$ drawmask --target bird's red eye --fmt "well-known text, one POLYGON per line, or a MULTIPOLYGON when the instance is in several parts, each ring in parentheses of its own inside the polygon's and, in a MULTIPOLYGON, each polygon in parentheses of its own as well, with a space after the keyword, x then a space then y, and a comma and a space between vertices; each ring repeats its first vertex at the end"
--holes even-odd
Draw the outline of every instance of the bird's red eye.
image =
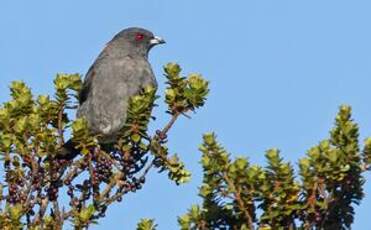
POLYGON ((142 40, 144 37, 144 35, 140 33, 137 33, 135 36, 135 40, 138 41, 142 40))

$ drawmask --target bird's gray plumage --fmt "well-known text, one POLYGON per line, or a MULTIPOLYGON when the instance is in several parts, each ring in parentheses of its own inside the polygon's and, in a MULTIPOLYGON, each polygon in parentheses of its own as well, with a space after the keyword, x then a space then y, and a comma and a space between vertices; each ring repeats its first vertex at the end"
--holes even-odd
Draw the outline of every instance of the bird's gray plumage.
MULTIPOLYGON (((149 62, 148 61, 148 52, 156 44, 164 43, 164 41, 147 30, 139 28, 129 28, 118 33, 105 47, 88 71, 84 80, 82 89, 79 96, 79 107, 77 111, 77 117, 83 117, 87 120, 90 131, 94 134, 99 134, 100 138, 99 142, 103 144, 110 143, 115 141, 119 132, 125 123, 128 106, 129 98, 134 95, 139 93, 141 89, 148 85, 157 86, 156 80, 149 62)), ((78 154, 78 150, 74 150, 70 147, 73 146, 72 141, 68 141, 62 150, 60 155, 69 158, 73 157, 78 154)))

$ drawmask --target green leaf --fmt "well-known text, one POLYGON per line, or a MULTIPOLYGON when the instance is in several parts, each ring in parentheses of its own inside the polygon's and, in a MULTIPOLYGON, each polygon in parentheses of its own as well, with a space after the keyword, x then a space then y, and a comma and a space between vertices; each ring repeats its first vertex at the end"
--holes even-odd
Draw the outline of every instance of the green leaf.
POLYGON ((79 214, 79 218, 82 223, 87 223, 95 212, 96 210, 95 211, 94 204, 93 206, 92 204, 87 207, 81 210, 79 214))
POLYGON ((141 136, 138 134, 132 134, 131 137, 132 141, 136 143, 137 143, 141 140, 141 136))
POLYGON ((155 230, 157 226, 154 222, 154 220, 152 219, 141 219, 139 223, 137 225, 137 230, 155 230))
POLYGON ((211 195, 212 189, 209 184, 203 184, 200 189, 199 194, 203 197, 207 197, 210 193, 211 195))
POLYGON ((217 142, 215 141, 216 137, 214 133, 206 133, 205 135, 204 133, 203 140, 204 138, 204 143, 207 145, 213 145, 217 142))
POLYGON ((167 63, 169 64, 165 65, 164 69, 165 73, 169 75, 170 76, 174 77, 179 75, 181 71, 181 69, 179 65, 175 63, 167 63))
POLYGON ((328 157, 331 162, 335 163, 338 159, 338 152, 336 150, 332 150, 328 152, 328 157))

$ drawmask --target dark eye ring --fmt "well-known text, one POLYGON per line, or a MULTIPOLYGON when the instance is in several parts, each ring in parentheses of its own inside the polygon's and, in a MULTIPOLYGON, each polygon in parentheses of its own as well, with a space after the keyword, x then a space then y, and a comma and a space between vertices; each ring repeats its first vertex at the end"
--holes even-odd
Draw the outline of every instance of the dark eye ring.
POLYGON ((137 33, 135 36, 135 40, 138 41, 142 40, 144 37, 145 36, 141 33, 137 33))

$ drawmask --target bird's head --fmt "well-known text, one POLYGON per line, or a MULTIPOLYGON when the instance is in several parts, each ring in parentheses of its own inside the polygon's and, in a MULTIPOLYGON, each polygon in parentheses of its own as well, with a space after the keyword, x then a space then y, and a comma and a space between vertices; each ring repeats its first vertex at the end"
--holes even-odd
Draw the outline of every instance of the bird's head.
POLYGON ((150 49, 156 45, 165 43, 164 39, 160 37, 156 36, 151 32, 142 28, 132 27, 123 30, 116 35, 115 36, 110 43, 114 44, 115 48, 119 48, 122 52, 126 52, 128 54, 137 54, 147 56, 150 49))

